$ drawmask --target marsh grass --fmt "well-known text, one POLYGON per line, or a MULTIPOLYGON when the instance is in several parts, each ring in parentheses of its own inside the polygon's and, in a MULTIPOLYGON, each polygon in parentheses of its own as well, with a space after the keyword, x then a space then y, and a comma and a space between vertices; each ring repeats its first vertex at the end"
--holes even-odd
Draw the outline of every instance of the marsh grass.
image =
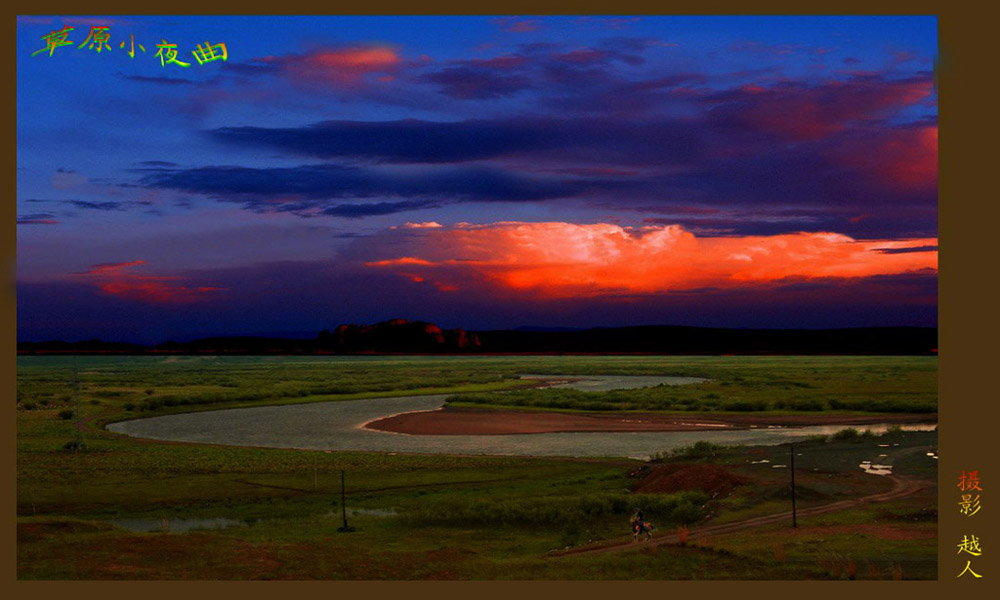
MULTIPOLYGON (((784 413, 821 412, 931 413, 937 410, 936 381, 936 359, 932 357, 695 357, 684 357, 683 363, 676 357, 658 357, 650 361, 662 364, 662 370, 655 374, 699 377, 711 380, 705 383, 677 386, 663 385, 639 389, 591 392, 569 389, 528 389, 512 390, 501 395, 474 393, 456 394, 447 400, 451 406, 503 406, 521 409, 553 409, 585 411, 753 412, 780 411, 784 413)), ((596 365, 578 361, 572 374, 617 374, 613 365, 599 370, 596 365)), ((533 372, 545 373, 545 368, 532 366, 533 372)))

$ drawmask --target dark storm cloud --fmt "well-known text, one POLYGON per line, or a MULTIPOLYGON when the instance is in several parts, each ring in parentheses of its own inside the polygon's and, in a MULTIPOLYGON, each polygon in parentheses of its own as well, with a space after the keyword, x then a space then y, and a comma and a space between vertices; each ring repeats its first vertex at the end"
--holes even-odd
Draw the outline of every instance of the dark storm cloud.
POLYGON ((349 121, 327 121, 300 128, 225 127, 209 132, 215 139, 235 145, 250 145, 274 148, 293 154, 329 158, 349 157, 377 162, 413 163, 437 163, 462 162, 506 157, 535 156, 568 158, 598 162, 623 162, 641 164, 688 160, 699 152, 698 134, 684 124, 670 121, 626 122, 599 118, 566 120, 550 119, 516 119, 508 118, 441 122, 410 120, 375 122, 349 121))
POLYGON ((98 202, 94 201, 74 200, 68 200, 63 202, 77 208, 87 210, 112 211, 124 211, 128 203, 115 201, 102 201, 98 202))
POLYGON ((173 77, 150 76, 132 75, 123 76, 123 78, 127 80, 142 83, 148 83, 158 85, 176 86, 181 85, 192 85, 196 83, 191 80, 173 77))
POLYGON ((352 218, 360 218, 368 216, 383 215, 426 208, 438 208, 440 204, 428 201, 407 201, 405 202, 384 202, 364 204, 342 204, 324 209, 320 212, 325 215, 352 218))
POLYGON ((311 165, 288 168, 205 167, 192 169, 162 171, 141 177, 141 184, 148 187, 171 189, 207 195, 224 201, 243 202, 246 207, 259 212, 325 210, 360 216, 365 209, 329 205, 329 200, 392 197, 418 198, 407 202, 374 204, 370 214, 382 214, 425 206, 434 201, 530 201, 567 197, 581 192, 580 186, 568 182, 514 174, 484 167, 446 168, 404 173, 329 165, 311 165))
POLYGON ((18 214, 16 224, 21 225, 52 225, 60 223, 55 219, 55 215, 51 213, 31 213, 33 214, 19 215, 18 214))
POLYGON ((178 164, 170 161, 156 160, 147 160, 145 161, 140 161, 138 164, 145 167, 175 167, 179 166, 178 164))
MULTIPOLYGON (((578 199, 621 209, 706 203, 756 211, 755 217, 698 217, 689 213, 676 222, 706 231, 769 234, 793 231, 838 231, 865 238, 936 235, 937 164, 936 123, 933 118, 899 120, 903 110, 934 105, 932 75, 924 73, 902 78, 872 73, 826 82, 788 80, 720 89, 707 88, 710 79, 701 73, 681 72, 630 82, 613 73, 600 72, 601 83, 547 99, 566 108, 565 117, 506 117, 444 122, 411 119, 391 121, 325 121, 293 128, 225 127, 207 132, 212 138, 236 147, 273 149, 287 155, 344 160, 380 165, 435 165, 420 172, 378 167, 305 166, 288 169, 213 168, 160 170, 143 177, 143 185, 195 192, 244 203, 253 210, 360 216, 410 210, 409 204, 387 201, 399 196, 410 202, 578 199), (383 202, 366 206, 329 200, 377 198, 383 202), (489 161, 490 167, 444 166, 489 161), (796 215, 780 215, 791 208, 796 215)), ((629 62, 604 50, 586 49, 572 52, 550 45, 523 46, 517 55, 464 63, 460 67, 507 74, 549 67, 587 82, 593 66, 629 62)))

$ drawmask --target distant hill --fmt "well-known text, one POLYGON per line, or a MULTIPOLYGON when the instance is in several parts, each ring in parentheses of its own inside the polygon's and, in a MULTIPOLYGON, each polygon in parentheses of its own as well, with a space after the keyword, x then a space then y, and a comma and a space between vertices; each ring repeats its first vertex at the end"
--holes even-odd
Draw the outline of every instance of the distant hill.
POLYGON ((104 342, 96 340, 74 342, 56 341, 18 343, 18 354, 241 354, 260 355, 283 354, 633 354, 692 355, 934 355, 937 351, 937 329, 920 327, 870 327, 831 329, 733 329, 678 326, 644 326, 613 328, 574 329, 532 327, 513 330, 467 331, 463 329, 444 330, 430 322, 394 319, 370 325, 343 324, 321 332, 313 339, 247 336, 211 337, 185 342, 170 341, 151 346, 104 342))

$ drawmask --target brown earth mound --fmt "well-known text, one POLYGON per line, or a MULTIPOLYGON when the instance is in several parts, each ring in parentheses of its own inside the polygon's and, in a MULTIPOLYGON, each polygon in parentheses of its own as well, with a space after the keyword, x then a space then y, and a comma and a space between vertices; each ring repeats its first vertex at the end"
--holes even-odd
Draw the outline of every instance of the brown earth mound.
POLYGON ((673 464, 652 466, 646 474, 633 488, 633 492, 646 493, 671 493, 689 490, 702 490, 712 498, 726 497, 736 487, 747 483, 749 479, 734 474, 719 466, 706 464, 673 464))

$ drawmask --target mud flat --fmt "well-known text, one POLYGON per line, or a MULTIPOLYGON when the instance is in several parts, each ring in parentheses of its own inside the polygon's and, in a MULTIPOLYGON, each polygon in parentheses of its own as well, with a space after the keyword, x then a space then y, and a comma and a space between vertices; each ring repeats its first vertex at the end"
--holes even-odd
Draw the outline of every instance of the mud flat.
POLYGON ((647 413, 587 414, 458 408, 443 408, 438 410, 404 413, 369 422, 364 425, 368 429, 414 435, 500 435, 569 432, 663 432, 733 430, 764 428, 794 428, 814 426, 853 426, 881 424, 937 423, 937 414, 844 416, 840 415, 792 415, 778 416, 737 414, 731 415, 704 415, 694 414, 681 417, 647 413))

